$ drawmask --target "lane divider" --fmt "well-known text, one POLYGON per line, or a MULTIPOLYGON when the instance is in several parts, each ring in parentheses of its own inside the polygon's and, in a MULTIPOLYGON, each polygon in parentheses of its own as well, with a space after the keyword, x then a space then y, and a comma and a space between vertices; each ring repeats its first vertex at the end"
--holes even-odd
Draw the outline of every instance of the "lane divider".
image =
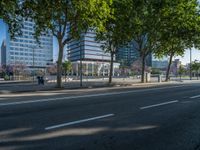
POLYGON ((105 118, 114 116, 114 114, 106 114, 108 115, 99 116, 91 118, 84 119, 76 121, 65 123, 52 126, 46 127, 45 130, 51 130, 59 128, 68 126, 82 123, 96 120, 105 118))
POLYGON ((175 101, 170 101, 162 103, 152 105, 141 107, 139 108, 142 110, 155 107, 166 105, 179 102, 178 100, 173 100, 175 101))
POLYGON ((200 96, 200 95, 198 95, 190 97, 190 99, 192 99, 199 98, 200 96))
POLYGON ((84 95, 76 96, 69 96, 65 97, 49 98, 45 99, 31 100, 22 101, 12 102, 4 103, 0 103, 0 107, 7 106, 18 105, 34 103, 38 103, 54 101, 61 100, 66 100, 73 99, 86 98, 95 97, 104 96, 108 96, 124 94, 136 93, 143 92, 152 91, 168 89, 181 87, 185 87, 181 85, 182 86, 175 86, 163 87, 148 89, 132 90, 128 91, 116 92, 105 93, 95 94, 84 95))

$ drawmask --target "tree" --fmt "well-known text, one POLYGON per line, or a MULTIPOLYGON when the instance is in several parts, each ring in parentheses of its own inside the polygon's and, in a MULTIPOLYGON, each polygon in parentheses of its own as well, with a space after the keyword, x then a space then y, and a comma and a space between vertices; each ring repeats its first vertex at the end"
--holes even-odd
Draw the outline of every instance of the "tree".
POLYGON ((21 34, 21 30, 20 30, 22 26, 22 20, 23 12, 21 8, 21 5, 20 0, 1 0, 0 3, 0 19, 3 19, 4 22, 8 24, 10 34, 12 38, 17 34, 21 34))
POLYGON ((183 55, 185 51, 185 49, 194 47, 199 47, 199 40, 200 34, 199 25, 200 21, 199 14, 199 9, 197 0, 178 0, 174 1, 168 0, 164 0, 164 6, 161 10, 159 16, 161 24, 160 25, 160 33, 161 37, 159 41, 161 46, 161 48, 154 52, 157 57, 168 56, 170 57, 168 66, 166 74, 166 81, 170 80, 169 79, 169 75, 170 69, 172 62, 173 57, 179 55, 183 55))
POLYGON ((130 34, 128 34, 127 25, 128 20, 129 22, 129 15, 126 15, 130 13, 131 12, 127 10, 128 5, 129 7, 130 1, 131 0, 122 0, 124 1, 118 0, 113 0, 113 4, 111 8, 114 11, 111 11, 111 15, 114 16, 108 19, 105 26, 106 31, 97 33, 97 41, 101 42, 103 48, 105 52, 109 52, 111 57, 110 63, 109 80, 109 84, 113 83, 112 82, 113 68, 114 57, 117 52, 117 49, 121 46, 127 43, 130 39, 130 34))
POLYGON ((199 77, 199 73, 200 67, 200 63, 199 63, 195 61, 195 62, 191 64, 191 67, 192 71, 195 71, 197 78, 198 81, 199 77))
POLYGON ((151 74, 157 74, 157 75, 161 74, 161 70, 157 68, 152 68, 151 74))
POLYGON ((65 77, 65 83, 66 81, 66 77, 68 73, 69 75, 69 73, 72 69, 72 63, 69 61, 65 61, 63 64, 63 68, 65 77))
MULTIPOLYGON (((141 69, 142 63, 142 61, 140 57, 139 59, 138 59, 132 63, 131 68, 131 69, 134 73, 138 75, 142 73, 142 67, 141 69)), ((145 70, 146 72, 150 72, 150 68, 147 66, 145 66, 145 70)))
POLYGON ((159 17, 160 10, 162 9, 162 1, 148 0, 134 0, 128 8, 132 10, 132 12, 129 17, 130 19, 128 27, 134 42, 135 49, 139 52, 142 62, 141 66, 142 70, 142 73, 141 82, 145 82, 145 69, 146 57, 159 48, 160 44, 159 42, 160 34, 159 30, 160 26, 160 22, 161 24, 159 17))
POLYGON ((178 73, 180 77, 180 81, 182 76, 186 71, 183 65, 180 65, 179 68, 178 73))
POLYGON ((0 68, 0 77, 3 78, 4 78, 4 77, 6 74, 6 65, 1 65, 0 68))
POLYGON ((62 64, 63 52, 65 45, 73 39, 79 39, 81 33, 86 32, 90 28, 94 28, 98 31, 104 30, 104 24, 106 20, 110 17, 110 5, 112 4, 112 0, 68 0, 25 0, 24 7, 27 11, 28 17, 32 18, 36 22, 35 29, 36 29, 35 36, 38 37, 46 32, 50 32, 54 35, 57 40, 59 48, 57 64, 57 88, 62 86, 61 76, 62 70, 62 64))
POLYGON ((24 64, 19 62, 17 63, 16 64, 11 66, 13 69, 13 73, 17 75, 24 75, 25 73, 25 69, 27 69, 27 66, 24 64))
POLYGON ((160 50, 155 52, 156 56, 160 58, 163 56, 169 55, 169 61, 166 73, 166 77, 165 81, 168 81, 169 79, 169 75, 172 62, 173 57, 177 55, 183 55, 186 48, 186 44, 185 46, 182 42, 184 41, 178 41, 180 40, 174 37, 170 38, 172 39, 168 39, 168 41, 161 42, 162 44, 161 48, 160 50))
POLYGON ((56 75, 57 73, 57 66, 56 65, 52 65, 47 67, 47 72, 51 75, 56 75))

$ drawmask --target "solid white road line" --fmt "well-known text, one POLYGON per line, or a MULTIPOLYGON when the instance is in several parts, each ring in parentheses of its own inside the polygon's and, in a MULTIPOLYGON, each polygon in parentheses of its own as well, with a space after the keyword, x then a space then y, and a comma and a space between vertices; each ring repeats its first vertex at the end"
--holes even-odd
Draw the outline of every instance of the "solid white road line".
POLYGON ((190 99, 192 99, 199 98, 200 96, 200 95, 198 95, 190 97, 190 99))
POLYGON ((168 89, 180 87, 185 87, 182 85, 180 86, 174 86, 166 87, 156 88, 150 89, 134 90, 129 91, 117 92, 106 93, 98 94, 83 95, 79 96, 70 96, 66 97, 52 98, 44 99, 34 100, 20 101, 16 102, 4 103, 0 103, 0 107, 4 106, 17 105, 25 104, 36 103, 47 102, 61 100, 67 100, 71 99, 86 98, 94 97, 105 96, 118 95, 122 94, 135 93, 149 91, 153 91, 165 89, 168 89))
POLYGON ((95 120, 101 119, 114 116, 114 114, 106 114, 108 115, 99 116, 91 118, 81 120, 65 123, 61 124, 48 127, 45 128, 45 130, 53 130, 54 129, 63 127, 73 125, 82 123, 95 120))
POLYGON ((141 110, 150 108, 155 107, 156 107, 169 104, 180 102, 177 100, 173 101, 171 101, 157 104, 147 106, 143 107, 140 107, 141 110))

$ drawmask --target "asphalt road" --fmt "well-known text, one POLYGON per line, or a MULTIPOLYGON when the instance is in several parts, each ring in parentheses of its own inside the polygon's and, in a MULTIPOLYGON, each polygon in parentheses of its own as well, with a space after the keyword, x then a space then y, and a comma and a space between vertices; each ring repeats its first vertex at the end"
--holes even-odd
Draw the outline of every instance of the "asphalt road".
POLYGON ((94 89, 70 91, 41 92, 22 94, 16 94, 0 95, 0 150, 200 150, 200 84, 184 84, 176 85, 138 89, 130 88, 123 88, 111 89, 107 88, 95 90, 94 89))

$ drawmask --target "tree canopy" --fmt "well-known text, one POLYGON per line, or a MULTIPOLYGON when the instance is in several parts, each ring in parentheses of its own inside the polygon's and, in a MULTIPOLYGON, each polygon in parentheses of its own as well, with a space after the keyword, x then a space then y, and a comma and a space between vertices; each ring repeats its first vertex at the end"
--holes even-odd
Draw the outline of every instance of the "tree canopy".
POLYGON ((109 52, 111 57, 110 65, 109 82, 110 83, 112 82, 113 68, 114 56, 117 52, 118 48, 122 46, 127 43, 131 40, 131 37, 127 27, 129 21, 129 16, 131 12, 127 9, 130 5, 130 1, 128 0, 113 0, 113 4, 111 6, 111 17, 106 21, 105 26, 105 30, 102 31, 104 32, 97 32, 97 38, 96 36, 97 41, 101 42, 102 46, 102 48, 106 51, 104 52, 109 52))
POLYGON ((59 47, 58 59, 57 64, 57 86, 61 88, 61 78, 62 64, 63 52, 65 45, 73 39, 79 39, 80 35, 88 30, 88 29, 93 28, 97 31, 101 31, 104 30, 105 23, 110 16, 112 11, 110 7, 112 3, 112 0, 67 0, 27 0, 24 4, 24 9, 28 15, 29 18, 32 18, 35 22, 36 38, 45 33, 45 32, 49 32, 56 37, 59 47))
POLYGON ((135 1, 130 1, 130 4, 127 9, 128 9, 132 12, 128 15, 130 20, 127 25, 130 36, 132 36, 132 39, 134 42, 135 49, 140 53, 140 55, 142 62, 142 67, 141 65, 142 71, 142 76, 141 81, 144 82, 145 76, 145 61, 146 57, 159 48, 159 42, 160 34, 159 30, 160 26, 160 20, 159 15, 162 8, 162 1, 148 0, 133 0, 135 1))
POLYGON ((154 51, 156 56, 159 57, 166 56, 170 56, 170 59, 166 75, 166 81, 168 80, 169 76, 169 72, 173 57, 179 55, 183 55, 186 49, 194 47, 199 47, 200 28, 199 27, 200 20, 199 13, 199 5, 197 1, 198 0, 175 0, 177 1, 164 0, 163 2, 163 6, 164 6, 161 10, 159 14, 160 22, 161 22, 160 27, 160 39, 159 41, 161 46, 158 50, 154 51))
POLYGON ((1 0, 0 3, 0 19, 3 19, 4 22, 7 23, 11 37, 14 37, 14 35, 19 34, 21 34, 21 30, 20 30, 22 26, 22 18, 23 14, 21 10, 21 4, 19 0, 1 0))

